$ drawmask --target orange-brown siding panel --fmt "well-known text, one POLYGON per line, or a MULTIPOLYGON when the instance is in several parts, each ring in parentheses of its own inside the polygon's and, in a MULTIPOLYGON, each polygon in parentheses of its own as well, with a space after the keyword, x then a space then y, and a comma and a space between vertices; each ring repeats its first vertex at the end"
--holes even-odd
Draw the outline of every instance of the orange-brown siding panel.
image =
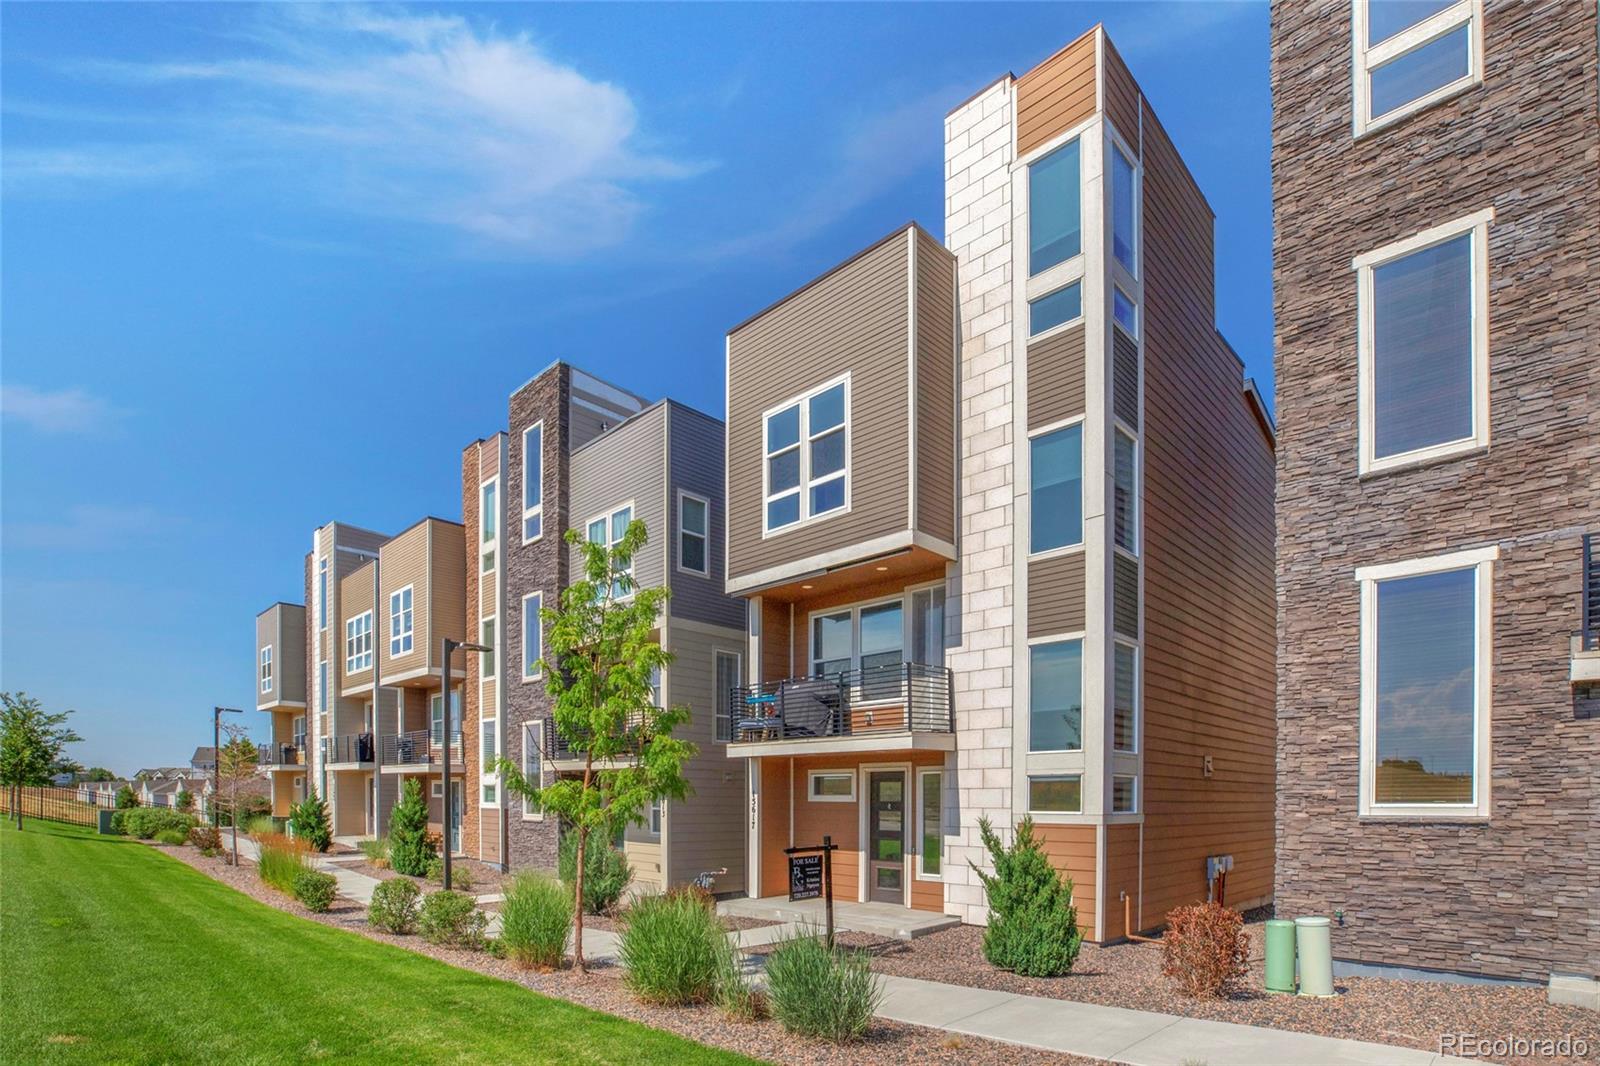
POLYGON ((1021 156, 1090 117, 1097 107, 1095 33, 1091 31, 1073 42, 1020 78, 1017 83, 1017 154, 1021 156))

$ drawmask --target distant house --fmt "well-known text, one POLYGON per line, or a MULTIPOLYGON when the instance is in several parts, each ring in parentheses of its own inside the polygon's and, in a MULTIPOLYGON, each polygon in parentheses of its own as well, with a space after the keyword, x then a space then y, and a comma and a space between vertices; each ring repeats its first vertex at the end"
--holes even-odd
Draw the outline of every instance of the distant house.
POLYGON ((203 774, 208 775, 214 771, 217 761, 217 748, 210 746, 196 747, 190 762, 191 775, 196 774, 203 774))

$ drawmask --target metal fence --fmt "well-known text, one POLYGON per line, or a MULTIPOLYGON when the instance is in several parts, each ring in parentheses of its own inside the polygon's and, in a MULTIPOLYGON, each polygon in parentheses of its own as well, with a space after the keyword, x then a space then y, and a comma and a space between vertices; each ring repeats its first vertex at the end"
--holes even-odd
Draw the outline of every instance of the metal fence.
POLYGON ((951 671, 941 666, 904 662, 756 684, 732 689, 731 702, 736 709, 735 740, 779 740, 899 732, 953 733, 953 696, 951 671))
POLYGON ((69 787, 27 787, 15 790, 9 787, 0 788, 0 812, 10 814, 19 809, 23 816, 58 822, 92 826, 97 824, 99 810, 115 809, 115 794, 69 787))

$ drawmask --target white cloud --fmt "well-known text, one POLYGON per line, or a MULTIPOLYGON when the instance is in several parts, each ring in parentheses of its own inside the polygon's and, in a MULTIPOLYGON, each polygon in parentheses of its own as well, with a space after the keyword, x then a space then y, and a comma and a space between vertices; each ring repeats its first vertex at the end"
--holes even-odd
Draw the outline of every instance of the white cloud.
MULTIPOLYGON (((642 149, 636 104, 625 88, 586 75, 549 57, 526 33, 512 35, 463 17, 316 5, 268 9, 250 37, 252 55, 207 62, 77 64, 79 75, 122 82, 134 89, 192 85, 205 110, 181 117, 219 169, 270 169, 303 183, 309 194, 330 197, 339 208, 434 224, 533 253, 562 257, 623 240, 644 207, 636 189, 645 183, 697 174, 703 166, 642 149)), ((106 163, 101 175, 108 180, 138 176, 106 163)), ((63 150, 62 157, 81 156, 85 174, 94 158, 86 149, 63 150)))
POLYGON ((9 384, 0 387, 0 415, 13 425, 20 424, 44 433, 82 433, 104 428, 105 424, 120 417, 123 412, 102 398, 93 395, 80 388, 68 388, 51 391, 24 385, 9 384))

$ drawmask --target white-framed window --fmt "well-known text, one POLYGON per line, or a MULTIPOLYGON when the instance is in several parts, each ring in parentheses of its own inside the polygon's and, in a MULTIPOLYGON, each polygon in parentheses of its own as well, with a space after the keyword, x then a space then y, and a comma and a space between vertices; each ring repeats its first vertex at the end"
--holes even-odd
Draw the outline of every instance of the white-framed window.
POLYGON ((1063 287, 1029 301, 1029 337, 1036 337, 1051 330, 1082 318, 1082 283, 1075 281, 1063 287))
POLYGON ((1489 395, 1487 226, 1494 216, 1491 207, 1356 257, 1351 265, 1357 274, 1358 318, 1359 470, 1364 474, 1480 449, 1489 442, 1489 395))
POLYGON ((1114 704, 1113 725, 1113 750, 1123 753, 1135 753, 1138 749, 1139 683, 1139 648, 1135 645, 1118 639, 1114 644, 1113 697, 1114 704))
MULTIPOLYGON (((429 697, 430 731, 432 743, 437 746, 442 746, 445 738, 444 725, 444 703, 440 693, 434 692, 429 697)), ((453 743, 455 737, 459 735, 461 728, 461 690, 453 687, 450 694, 450 732, 453 743)))
POLYGON ((1111 199, 1111 231, 1113 259, 1125 269, 1130 277, 1138 277, 1138 231, 1139 217, 1137 168, 1115 141, 1108 141, 1111 199))
POLYGON ((521 602, 522 635, 521 675, 524 681, 531 681, 543 676, 539 663, 542 656, 542 592, 534 592, 524 595, 521 602))
POLYGON ((373 617, 371 609, 345 620, 345 634, 346 674, 351 674, 371 668, 373 657, 373 617))
POLYGON ((522 505, 522 540, 524 544, 539 540, 542 536, 542 436, 543 424, 540 420, 526 428, 522 436, 522 460, 523 498, 522 505))
POLYGON ((848 373, 763 414, 764 454, 763 471, 764 533, 770 533, 849 508, 850 379, 848 373))
POLYGON ((319 660, 318 667, 318 711, 325 718, 328 711, 330 697, 329 690, 329 672, 327 660, 319 660))
POLYGON ((325 557, 319 559, 318 566, 317 607, 319 629, 326 629, 328 625, 328 603, 329 577, 328 561, 325 557))
POLYGON ((444 794, 443 785, 442 781, 432 781, 430 784, 430 794, 433 799, 442 799, 444 794))
POLYGON ((1028 165, 1029 233, 1029 275, 1034 276, 1081 253, 1081 148, 1079 140, 1074 139, 1028 165))
POLYGON ((1353 131, 1357 137, 1403 118, 1483 81, 1483 0, 1411 0, 1407 2, 1352 0, 1352 32, 1354 91, 1353 131))
POLYGON ((1499 549, 1491 547, 1416 560, 1357 568, 1361 607, 1361 780, 1359 812, 1362 816, 1438 819, 1454 817, 1487 818, 1490 812, 1489 773, 1493 563, 1499 549))
POLYGON ((1136 556, 1139 550, 1139 505, 1137 471, 1138 439, 1119 426, 1113 433, 1113 530, 1114 546, 1136 556))
MULTIPOLYGON (((522 728, 522 772, 525 779, 531 786, 538 787, 542 784, 542 760, 543 722, 525 722, 522 728)), ((523 815, 524 820, 543 820, 543 810, 525 799, 523 815)))
POLYGON ((273 645, 269 644, 260 648, 259 659, 259 685, 261 693, 271 693, 274 686, 273 661, 273 645))
POLYGON ((680 489, 678 496, 678 568, 685 572, 709 577, 709 536, 710 502, 705 498, 680 489))
POLYGON ((1060 813, 1077 814, 1082 812, 1082 779, 1080 774, 1050 774, 1046 775, 1029 775, 1028 780, 1028 811, 1035 813, 1060 813))
POLYGON ((496 671, 496 619, 491 617, 480 620, 480 643, 490 650, 479 653, 480 680, 494 679, 496 671))
POLYGON ((733 691, 742 684, 742 657, 739 653, 718 650, 714 652, 714 674, 716 690, 714 694, 714 740, 725 743, 731 739, 731 727, 735 696, 733 691))
POLYGON ((296 748, 301 749, 305 748, 306 730, 306 718, 303 714, 292 718, 292 742, 296 748))
POLYGON ((1113 775, 1112 786, 1112 801, 1111 814, 1132 814, 1138 812, 1137 777, 1133 775, 1113 775))
POLYGON ((498 479, 490 479, 480 486, 480 573, 489 573, 495 570, 498 541, 498 479))
POLYGON ((1035 434, 1029 438, 1030 470, 1030 553, 1035 554, 1083 544, 1083 459, 1082 454, 1083 424, 1079 421, 1061 428, 1035 434))
MULTIPOLYGON (((589 543, 600 544, 613 549, 622 540, 633 517, 633 506, 631 502, 610 512, 591 518, 586 525, 586 536, 589 543)), ((633 562, 630 558, 626 568, 619 570, 610 591, 611 599, 625 599, 633 593, 633 562)))
POLYGON ((918 849, 916 877, 921 880, 942 880, 943 838, 943 769, 919 769, 917 773, 918 785, 918 814, 917 829, 918 849))
POLYGON ((414 648, 413 586, 409 585, 392 593, 390 597, 390 652, 391 658, 410 653, 414 648))
POLYGON ((663 802, 659 797, 652 800, 647 810, 646 819, 646 828, 649 833, 658 837, 661 833, 663 802))
POLYGON ((481 801, 483 805, 494 807, 498 805, 497 794, 497 783, 493 781, 483 781, 481 784, 481 801))
POLYGON ((826 802, 855 803, 856 773, 852 770, 810 770, 807 777, 807 790, 808 800, 812 802, 826 802))
POLYGON ((1065 752, 1082 750, 1083 670, 1083 642, 1081 638, 1040 640, 1029 644, 1029 752, 1065 752))
POLYGON ((496 720, 491 718, 481 720, 480 727, 480 741, 481 773, 493 774, 492 766, 498 757, 498 742, 496 728, 496 720))
POLYGON ((1113 286, 1113 321, 1126 331, 1129 336, 1136 339, 1138 335, 1138 304, 1119 286, 1113 286))

